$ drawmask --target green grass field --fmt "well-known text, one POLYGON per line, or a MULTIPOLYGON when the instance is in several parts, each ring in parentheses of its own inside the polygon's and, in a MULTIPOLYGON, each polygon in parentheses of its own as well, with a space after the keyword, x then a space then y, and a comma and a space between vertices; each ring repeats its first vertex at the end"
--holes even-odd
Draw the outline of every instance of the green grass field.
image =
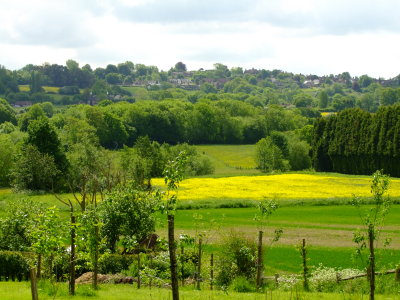
POLYGON ((245 175, 260 174, 260 171, 255 169, 256 165, 254 160, 255 152, 255 145, 198 145, 196 147, 199 152, 204 154, 208 156, 213 163, 215 167, 215 175, 219 176, 224 175, 228 176, 237 175, 245 175))
MULTIPOLYGON (((171 291, 167 289, 152 288, 154 289, 143 288, 139 290, 134 285, 109 285, 111 284, 100 285, 100 289, 96 291, 92 290, 90 286, 82 285, 77 285, 77 295, 73 297, 67 296, 67 287, 65 283, 57 285, 58 290, 55 296, 47 293, 43 290, 39 290, 39 299, 71 299, 80 300, 87 299, 116 300, 168 300, 172 299, 171 291)), ((307 300, 362 300, 367 299, 366 295, 351 294, 319 293, 308 293, 300 291, 267 291, 264 293, 240 293, 229 291, 216 291, 202 290, 200 291, 194 290, 191 286, 180 290, 180 299, 185 300, 266 300, 296 299, 307 300)), ((5 300, 25 300, 31 298, 29 282, 0 282, 0 299, 5 300)), ((378 294, 375 299, 380 299, 391 300, 398 299, 397 296, 383 295, 378 294)))

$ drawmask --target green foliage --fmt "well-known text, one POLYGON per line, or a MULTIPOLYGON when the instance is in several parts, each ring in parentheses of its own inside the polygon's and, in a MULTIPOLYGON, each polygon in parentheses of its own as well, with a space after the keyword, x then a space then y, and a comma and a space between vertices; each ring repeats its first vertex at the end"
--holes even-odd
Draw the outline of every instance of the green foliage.
POLYGON ((57 254, 63 246, 65 237, 66 227, 61 220, 58 214, 58 209, 55 207, 50 207, 39 212, 35 217, 34 221, 34 225, 29 231, 30 238, 32 242, 30 249, 35 253, 44 255, 44 256, 57 254))
POLYGON ((377 113, 372 115, 359 109, 353 109, 345 110, 335 115, 325 118, 318 119, 314 126, 314 135, 312 145, 312 153, 314 168, 318 171, 333 171, 352 174, 364 174, 369 175, 378 169, 382 169, 387 173, 393 176, 400 176, 399 162, 400 152, 400 138, 400 105, 380 107, 377 113))
POLYGON ((85 114, 86 120, 89 125, 93 126, 96 130, 97 135, 99 139, 100 145, 106 148, 110 149, 114 149, 121 148, 127 141, 128 135, 124 126, 122 122, 118 117, 111 113, 106 111, 101 110, 99 107, 85 106, 85 114))
POLYGON ((19 281, 28 279, 30 267, 29 266, 28 259, 23 256, 20 252, 0 251, 0 281, 4 280, 6 281, 10 280, 15 281, 16 278, 19 281))
POLYGON ((14 144, 11 139, 10 135, 2 134, 0 132, 0 186, 9 186, 10 182, 10 174, 13 167, 13 162, 12 158, 16 150, 16 148, 14 144))
POLYGON ((77 248, 80 249, 80 255, 84 257, 89 264, 90 269, 93 270, 98 261, 97 260, 98 250, 101 244, 101 239, 99 234, 100 230, 102 224, 100 223, 98 211, 95 205, 94 207, 87 207, 79 216, 78 221, 80 226, 77 227, 77 234, 80 238, 77 241, 77 248))
POLYGON ((232 232, 225 240, 223 244, 223 249, 218 264, 218 273, 216 279, 216 284, 221 287, 228 287, 234 279, 240 276, 242 276, 248 279, 254 279, 256 268, 256 260, 257 256, 256 254, 257 248, 255 242, 246 239, 245 237, 234 232, 232 232))
POLYGON ((284 158, 281 149, 276 145, 275 145, 270 137, 268 137, 260 140, 256 145, 256 155, 255 159, 257 164, 257 168, 264 172, 270 172, 278 170, 279 171, 284 171, 289 169, 288 162, 284 158))
POLYGON ((253 284, 251 284, 247 278, 242 276, 237 276, 232 282, 229 288, 236 292, 243 293, 255 292, 255 288, 253 284))
POLYGON ((28 129, 29 123, 33 120, 37 120, 41 118, 45 118, 46 116, 45 112, 40 104, 36 104, 32 106, 31 106, 27 112, 21 116, 19 120, 19 124, 21 131, 27 131, 28 129))
POLYGON ((42 80, 41 75, 40 73, 36 71, 32 71, 31 76, 30 91, 32 93, 36 93, 41 92, 43 91, 42 84, 42 80))
POLYGON ((291 168, 291 170, 295 171, 309 169, 311 166, 311 159, 309 155, 310 147, 308 143, 304 141, 301 141, 295 138, 294 138, 290 140, 289 145, 289 152, 287 157, 291 168))
POLYGON ((129 255, 123 254, 125 255, 117 254, 111 254, 105 253, 100 257, 99 262, 99 272, 102 274, 113 274, 122 273, 122 271, 130 269, 129 268, 131 264, 137 263, 137 256, 135 255, 129 255))
POLYGON ((45 153, 41 153, 36 146, 28 144, 17 152, 16 159, 10 174, 12 186, 16 189, 21 191, 24 190, 52 190, 54 187, 54 179, 58 177, 60 174, 58 170, 53 157, 45 153))
POLYGON ((16 124, 16 114, 12 107, 9 104, 5 99, 0 98, 0 124, 1 124, 5 122, 10 122, 14 124, 16 124))
POLYGON ((28 129, 28 136, 26 141, 26 145, 30 145, 35 146, 40 153, 48 155, 54 158, 54 162, 56 165, 58 171, 63 172, 67 170, 68 166, 68 162, 64 153, 61 148, 61 144, 56 131, 47 118, 41 118, 36 120, 32 120, 29 124, 28 129))
MULTIPOLYGON (((99 208, 100 212, 100 220, 102 224, 101 232, 105 239, 108 248, 113 252, 117 250, 116 246, 118 241, 122 238, 122 243, 128 247, 129 242, 132 238, 136 244, 155 231, 155 218, 154 213, 159 207, 158 197, 147 191, 143 191, 133 184, 128 184, 116 188, 110 193, 106 197, 100 204, 99 208)), ((124 249, 130 251, 131 249, 124 249)))
POLYGON ((28 251, 32 245, 33 241, 33 237, 31 233, 37 222, 37 215, 43 212, 42 206, 32 201, 26 200, 14 200, 7 208, 6 213, 4 218, 0 219, 0 250, 19 251, 28 251))
MULTIPOLYGON (((390 178, 382 173, 381 171, 376 171, 372 176, 371 189, 371 193, 373 196, 373 206, 368 210, 360 213, 361 220, 365 229, 361 230, 359 229, 354 233, 353 240, 358 246, 356 254, 362 255, 363 251, 368 248, 368 242, 371 237, 373 241, 378 239, 380 235, 380 229, 390 208, 392 202, 390 198, 384 196, 387 192, 389 186, 390 178)), ((355 196, 351 203, 360 210, 362 209, 362 200, 355 196)))

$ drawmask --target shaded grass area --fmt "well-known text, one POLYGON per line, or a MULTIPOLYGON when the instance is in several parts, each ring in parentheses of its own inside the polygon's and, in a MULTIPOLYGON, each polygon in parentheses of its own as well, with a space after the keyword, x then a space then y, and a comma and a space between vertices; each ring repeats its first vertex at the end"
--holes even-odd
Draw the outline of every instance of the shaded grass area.
MULTIPOLYGON (((89 286, 81 285, 77 285, 77 295, 73 297, 67 295, 67 285, 64 283, 59 284, 56 296, 50 295, 44 290, 39 290, 39 299, 74 299, 78 300, 85 299, 94 299, 143 300, 163 300, 172 299, 171 291, 169 289, 155 288, 151 289, 143 288, 139 290, 134 285, 114 285, 108 284, 100 285, 100 290, 94 291, 89 286)), ((197 291, 190 287, 180 289, 180 299, 185 300, 201 300, 205 299, 212 300, 216 299, 227 300, 253 300, 284 299, 306 299, 315 300, 319 299, 332 300, 353 300, 366 299, 366 295, 330 293, 308 293, 301 291, 267 291, 263 293, 238 293, 230 291, 211 291, 207 290, 197 291)), ((5 300, 21 300, 30 299, 30 290, 29 283, 25 282, 0 282, 0 299, 5 300)), ((376 299, 397 299, 396 296, 384 295, 376 295, 376 299)))

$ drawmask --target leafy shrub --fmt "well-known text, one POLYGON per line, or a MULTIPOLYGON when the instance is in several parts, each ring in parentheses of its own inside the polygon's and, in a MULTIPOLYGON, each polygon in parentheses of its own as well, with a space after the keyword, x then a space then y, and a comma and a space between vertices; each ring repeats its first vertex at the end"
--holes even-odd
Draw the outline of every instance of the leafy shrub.
POLYGON ((230 286, 231 289, 237 292, 246 293, 250 292, 254 292, 255 290, 254 286, 252 285, 246 277, 240 276, 233 280, 230 286))
POLYGON ((20 282, 23 278, 27 279, 29 275, 29 267, 28 260, 21 253, 17 252, 5 251, 0 251, 0 281, 3 277, 7 282, 10 278, 14 282, 16 278, 20 282))
POLYGON ((257 250, 255 242, 247 239, 242 235, 232 232, 230 236, 227 237, 223 245, 223 251, 220 259, 218 263, 218 269, 219 271, 216 278, 216 284, 221 287, 226 287, 230 285, 233 279, 240 276, 250 279, 254 278, 256 271, 256 250, 257 250))
POLYGON ((99 270, 100 273, 105 274, 115 274, 120 273, 124 270, 128 270, 132 264, 137 264, 137 256, 133 255, 108 254, 106 253, 100 257, 98 264, 99 270))
POLYGON ((196 155, 198 156, 192 158, 192 160, 189 164, 192 171, 196 176, 201 175, 213 174, 215 170, 214 166, 209 158, 203 155, 196 155))
POLYGON ((80 91, 78 87, 76 86, 65 86, 59 89, 59 94, 64 95, 75 95, 80 93, 80 91))
POLYGON ((169 257, 168 252, 162 252, 151 258, 150 256, 141 254, 141 267, 139 271, 137 260, 130 265, 128 270, 123 272, 126 275, 134 277, 137 277, 139 273, 143 284, 149 284, 151 280, 153 285, 163 286, 170 278, 169 257))

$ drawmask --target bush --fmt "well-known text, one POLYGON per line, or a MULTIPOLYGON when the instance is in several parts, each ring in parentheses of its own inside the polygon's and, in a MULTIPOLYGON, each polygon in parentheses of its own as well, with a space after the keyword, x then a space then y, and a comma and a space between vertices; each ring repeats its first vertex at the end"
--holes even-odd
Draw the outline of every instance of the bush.
POLYGON ((20 281, 25 278, 27 280, 29 276, 29 267, 28 260, 21 253, 17 252, 5 251, 0 251, 0 280, 4 278, 7 282, 10 278, 14 282, 16 278, 20 281))
POLYGON ((75 95, 80 93, 80 91, 78 87, 76 86, 65 86, 59 89, 59 94, 64 95, 75 95))
POLYGON ((308 169, 311 167, 311 159, 309 155, 309 151, 310 147, 305 141, 296 140, 290 143, 288 160, 293 171, 308 169))
POLYGON ((99 270, 100 273, 105 274, 115 274, 120 273, 124 270, 128 270, 132 264, 137 264, 137 256, 133 255, 108 254, 105 254, 100 257, 98 264, 99 270))
POLYGON ((230 286, 230 288, 236 292, 245 293, 252 292, 256 291, 254 287, 249 281, 246 277, 240 276, 233 280, 230 286))
POLYGON ((233 232, 225 241, 223 244, 223 251, 220 259, 218 263, 218 269, 219 271, 216 277, 216 284, 221 287, 228 287, 235 278, 241 276, 250 279, 254 278, 256 273, 256 252, 257 250, 256 243, 247 239, 243 236, 233 232))
POLYGON ((204 175, 213 174, 215 170, 214 166, 209 158, 203 155, 198 155, 195 157, 193 157, 191 162, 189 162, 190 167, 195 176, 201 175, 204 175))
MULTIPOLYGON (((141 267, 139 271, 137 260, 130 265, 128 270, 123 272, 123 274, 133 277, 137 277, 139 273, 143 284, 150 284, 150 282, 154 285, 158 286, 162 286, 166 284, 170 279, 169 255, 168 252, 162 252, 151 258, 149 255, 141 254, 141 267)), ((179 271, 180 269, 179 265, 178 267, 179 271)))

